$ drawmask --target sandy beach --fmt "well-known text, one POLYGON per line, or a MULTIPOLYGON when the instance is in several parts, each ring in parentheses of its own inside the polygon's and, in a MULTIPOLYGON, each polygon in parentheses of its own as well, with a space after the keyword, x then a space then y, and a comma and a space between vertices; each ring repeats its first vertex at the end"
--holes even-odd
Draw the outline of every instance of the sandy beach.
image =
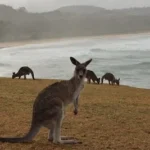
POLYGON ((116 34, 108 35, 92 36, 84 36, 74 37, 62 38, 46 39, 37 40, 23 41, 6 42, 0 42, 0 48, 12 47, 21 46, 29 44, 37 44, 56 42, 68 40, 77 40, 84 39, 88 39, 93 38, 91 39, 102 38, 109 38, 116 37, 120 38, 129 36, 142 35, 150 35, 150 32, 144 32, 140 33, 136 33, 122 34, 116 34))

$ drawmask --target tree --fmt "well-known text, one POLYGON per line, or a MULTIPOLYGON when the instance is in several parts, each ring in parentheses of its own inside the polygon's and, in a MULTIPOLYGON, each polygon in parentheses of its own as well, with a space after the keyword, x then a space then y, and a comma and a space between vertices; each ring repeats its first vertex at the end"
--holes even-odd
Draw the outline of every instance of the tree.
POLYGON ((27 9, 24 7, 19 7, 18 10, 20 12, 27 12, 27 9))

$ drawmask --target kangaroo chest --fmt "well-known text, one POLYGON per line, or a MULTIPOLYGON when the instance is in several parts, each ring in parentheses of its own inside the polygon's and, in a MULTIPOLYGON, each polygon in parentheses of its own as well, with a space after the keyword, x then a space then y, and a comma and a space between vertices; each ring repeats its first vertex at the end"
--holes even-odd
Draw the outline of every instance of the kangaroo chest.
POLYGON ((73 100, 77 99, 77 98, 80 94, 81 91, 84 87, 84 83, 82 82, 76 89, 73 95, 73 100))

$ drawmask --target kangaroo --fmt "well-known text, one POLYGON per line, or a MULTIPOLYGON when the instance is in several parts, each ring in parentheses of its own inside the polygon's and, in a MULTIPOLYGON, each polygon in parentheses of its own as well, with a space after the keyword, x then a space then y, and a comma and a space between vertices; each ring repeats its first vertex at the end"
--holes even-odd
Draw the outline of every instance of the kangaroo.
POLYGON ((75 104, 74 105, 74 114, 76 115, 78 112, 78 101, 81 90, 84 88, 84 80, 86 76, 86 68, 92 60, 93 59, 89 59, 87 62, 81 63, 74 58, 70 57, 71 62, 75 65, 75 68, 73 77, 69 80, 57 82, 50 85, 41 91, 36 98, 34 103, 33 106, 33 110, 31 126, 29 131, 25 136, 18 138, 17 137, 11 138, 0 138, 0 141, 3 142, 19 143, 20 142, 30 142, 36 135, 39 131, 41 127, 45 127, 49 129, 49 133, 48 140, 54 143, 59 144, 75 144, 82 143, 72 137, 60 136, 62 122, 64 117, 65 111, 66 106, 71 103, 75 104))
POLYGON ((111 73, 107 73, 103 75, 101 79, 101 84, 103 84, 103 79, 108 80, 109 84, 110 84, 111 81, 112 86, 115 82, 118 86, 120 83, 120 78, 118 79, 116 79, 114 75, 111 73))
POLYGON ((91 78, 94 83, 95 83, 95 80, 99 85, 100 81, 100 78, 97 78, 96 74, 92 71, 91 70, 87 70, 86 79, 87 77, 88 83, 91 83, 91 78))
POLYGON ((33 80, 35 80, 33 71, 32 70, 32 69, 27 66, 22 66, 24 67, 21 67, 17 73, 13 72, 12 76, 12 80, 13 79, 17 77, 19 77, 20 80, 21 76, 25 75, 24 76, 24 79, 26 79, 26 75, 29 75, 31 73, 33 80))

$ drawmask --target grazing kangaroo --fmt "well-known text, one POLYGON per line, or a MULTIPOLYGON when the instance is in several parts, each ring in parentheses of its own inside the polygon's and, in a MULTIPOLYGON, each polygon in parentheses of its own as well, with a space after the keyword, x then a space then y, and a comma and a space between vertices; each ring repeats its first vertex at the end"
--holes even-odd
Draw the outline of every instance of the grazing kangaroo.
POLYGON ((70 137, 60 136, 62 122, 64 117, 65 109, 68 104, 73 103, 74 105, 74 114, 78 114, 78 100, 80 93, 84 86, 84 80, 86 76, 86 66, 93 60, 91 59, 83 63, 81 63, 74 58, 70 57, 71 62, 76 66, 75 69, 73 77, 70 80, 57 82, 51 85, 50 85, 41 91, 36 98, 33 107, 32 121, 31 126, 29 131, 25 136, 18 138, 17 137, 11 138, 0 138, 1 143, 2 142, 9 142, 13 143, 24 142, 28 142, 32 141, 32 140, 39 131, 41 127, 45 127, 49 129, 50 130, 48 139, 54 143, 69 144, 75 144, 82 143, 70 137))
POLYGON ((119 79, 115 79, 114 75, 111 73, 107 73, 103 75, 101 79, 101 84, 103 84, 103 79, 108 80, 109 84, 110 84, 111 81, 112 86, 115 82, 118 86, 120 83, 120 77, 119 79))
POLYGON ((99 85, 100 81, 100 78, 97 78, 96 74, 92 71, 91 70, 87 70, 86 79, 87 77, 88 83, 91 83, 91 80, 95 83, 96 80, 99 85))
POLYGON ((13 79, 17 77, 19 77, 20 80, 21 76, 25 75, 24 76, 24 79, 26 79, 26 75, 29 75, 31 73, 33 80, 35 80, 33 71, 32 70, 32 69, 27 66, 22 66, 24 67, 21 67, 17 73, 13 72, 12 76, 12 80, 13 79))

